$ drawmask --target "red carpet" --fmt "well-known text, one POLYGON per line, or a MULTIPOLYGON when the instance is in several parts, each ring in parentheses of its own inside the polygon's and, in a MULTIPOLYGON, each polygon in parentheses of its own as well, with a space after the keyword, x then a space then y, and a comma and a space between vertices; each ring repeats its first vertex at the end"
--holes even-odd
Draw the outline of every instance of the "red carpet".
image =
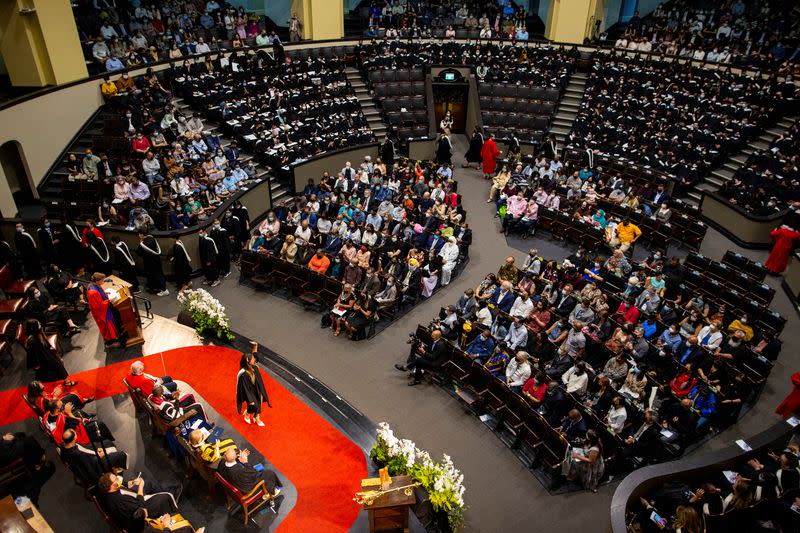
MULTIPOLYGON (((261 428, 245 424, 236 411, 235 388, 240 352, 228 348, 196 346, 176 349, 143 357, 147 372, 154 375, 167 375, 190 384, 208 405, 214 409, 295 485, 298 495, 296 504, 277 530, 284 532, 344 532, 349 530, 361 509, 351 498, 360 487, 360 482, 367 474, 364 455, 361 449, 294 395, 262 371, 263 378, 274 409, 265 408, 262 417, 268 426, 261 428)), ((70 376, 78 382, 77 391, 84 396, 94 395, 98 399, 126 392, 121 379, 129 373, 130 360, 70 376)), ((24 390, 20 389, 0 392, 0 404, 6 407, 0 418, 0 427, 29 418, 33 415, 21 398, 24 390)))

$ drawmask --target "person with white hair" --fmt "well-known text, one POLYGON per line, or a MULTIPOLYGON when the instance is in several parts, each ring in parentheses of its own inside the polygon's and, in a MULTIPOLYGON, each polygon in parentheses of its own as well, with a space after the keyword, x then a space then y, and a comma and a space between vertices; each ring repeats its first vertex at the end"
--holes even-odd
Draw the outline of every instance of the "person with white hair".
POLYGON ((152 394, 154 385, 161 385, 170 392, 175 392, 177 389, 177 385, 170 376, 165 376, 159 377, 153 376, 144 372, 145 367, 143 361, 137 360, 132 363, 130 367, 130 373, 126 378, 127 383, 134 389, 138 389, 141 395, 146 398, 152 394))
POLYGON ((459 250, 456 238, 452 236, 448 238, 448 240, 442 247, 439 254, 443 262, 441 270, 442 274, 441 281, 441 286, 445 286, 449 284, 451 279, 452 273, 456 265, 459 254, 459 250))

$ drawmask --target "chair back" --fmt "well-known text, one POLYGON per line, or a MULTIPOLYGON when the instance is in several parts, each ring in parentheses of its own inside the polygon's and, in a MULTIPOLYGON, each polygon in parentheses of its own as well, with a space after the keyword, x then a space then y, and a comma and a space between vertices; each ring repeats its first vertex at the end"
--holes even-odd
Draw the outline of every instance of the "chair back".
POLYGON ((222 486, 227 493, 232 497, 238 501, 241 501, 244 497, 243 493, 235 486, 228 481, 222 476, 217 472, 215 472, 215 476, 222 486))

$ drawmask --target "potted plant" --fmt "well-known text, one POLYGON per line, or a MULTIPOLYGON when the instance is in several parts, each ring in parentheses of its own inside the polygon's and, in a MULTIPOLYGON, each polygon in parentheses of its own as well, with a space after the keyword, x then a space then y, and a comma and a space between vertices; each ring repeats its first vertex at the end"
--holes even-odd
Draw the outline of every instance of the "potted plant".
MULTIPOLYGON (((222 340, 229 341, 235 339, 230 329, 229 319, 225 313, 225 309, 220 302, 204 289, 191 290, 187 289, 178 294, 177 299, 181 306, 181 315, 188 316, 195 330, 202 336, 206 331, 222 340)), ((184 323, 183 319, 179 315, 179 322, 184 323)))

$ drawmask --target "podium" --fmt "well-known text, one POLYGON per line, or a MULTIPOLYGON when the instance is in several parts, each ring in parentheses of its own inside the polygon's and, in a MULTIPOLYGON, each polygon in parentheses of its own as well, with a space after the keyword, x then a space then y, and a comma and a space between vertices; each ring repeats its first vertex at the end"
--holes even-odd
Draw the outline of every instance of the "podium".
MULTIPOLYGON (((376 497, 371 501, 362 503, 362 508, 368 512, 368 517, 370 532, 389 531, 401 531, 408 533, 409 508, 417 502, 412 489, 408 495, 405 490, 392 490, 393 488, 413 485, 415 481, 409 476, 396 476, 391 478, 391 484, 386 491, 376 497)), ((362 491, 381 491, 381 485, 380 478, 362 479, 362 491)))
POLYGON ((137 304, 130 290, 131 284, 124 280, 114 275, 110 275, 104 279, 100 286, 106 293, 120 320, 122 329, 128 334, 126 346, 132 346, 144 343, 137 304))

